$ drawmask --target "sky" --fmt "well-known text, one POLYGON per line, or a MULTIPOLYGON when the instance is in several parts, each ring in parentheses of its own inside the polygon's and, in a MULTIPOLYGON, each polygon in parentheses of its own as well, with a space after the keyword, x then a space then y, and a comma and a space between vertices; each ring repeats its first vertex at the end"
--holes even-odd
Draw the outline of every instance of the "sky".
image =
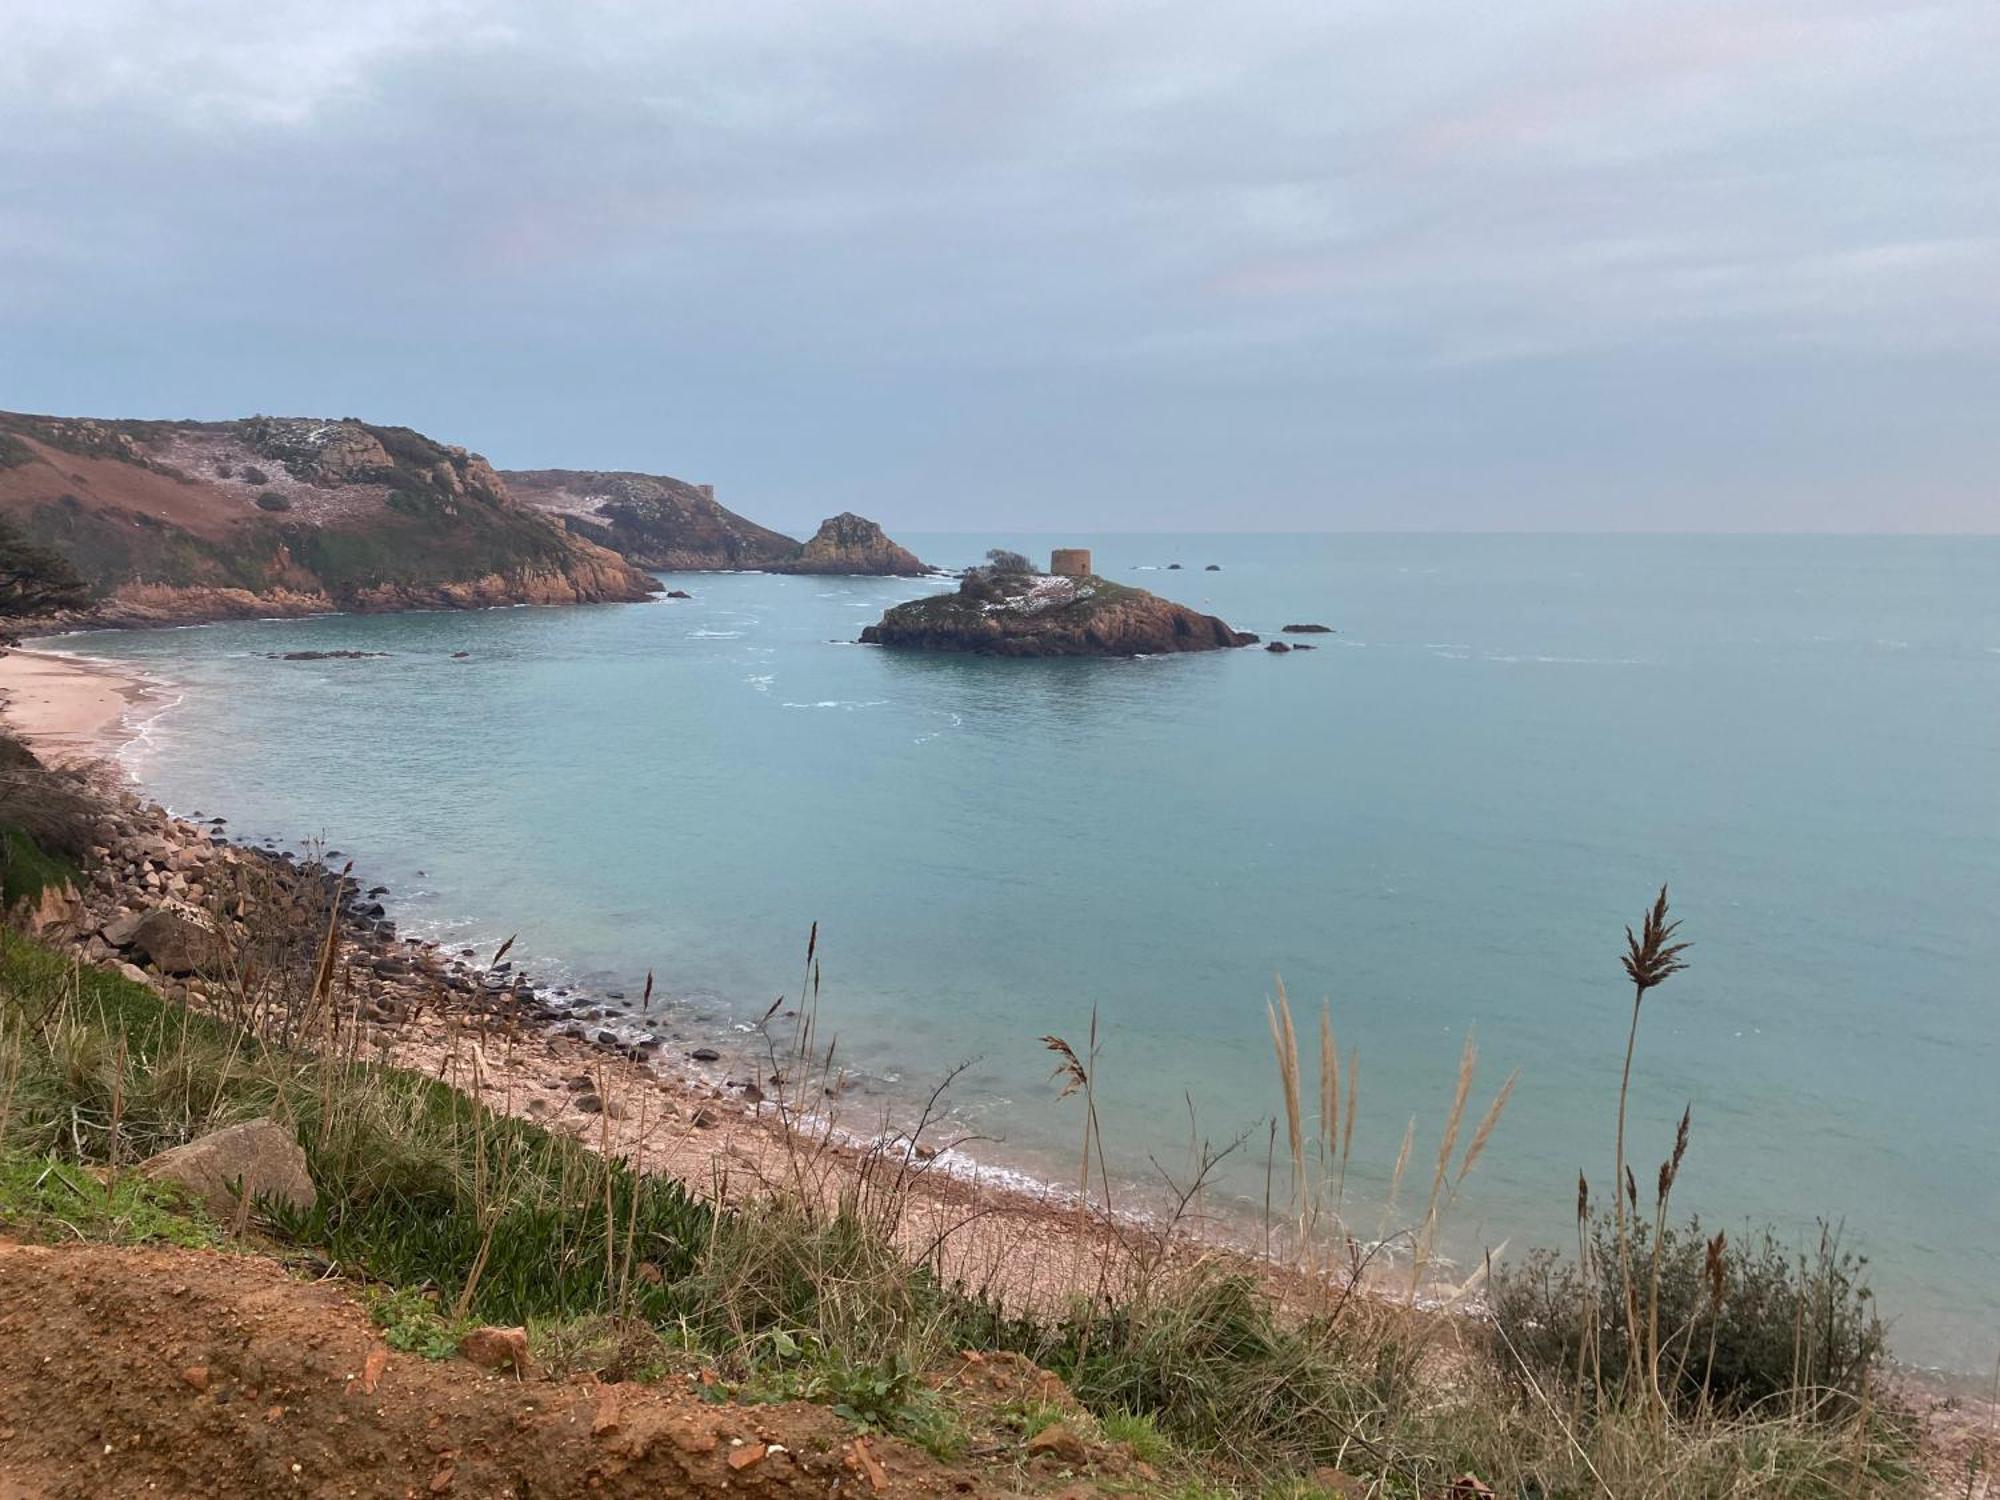
POLYGON ((715 6, 608 0, 0 0, 0 409, 120 416, 358 415, 470 445, 503 467, 630 468, 714 483, 724 503, 794 531, 847 507, 904 530, 1689 530, 1980 531, 2000 530, 2000 5, 1991 0, 1456 0, 1063 0, 736 0, 715 6))

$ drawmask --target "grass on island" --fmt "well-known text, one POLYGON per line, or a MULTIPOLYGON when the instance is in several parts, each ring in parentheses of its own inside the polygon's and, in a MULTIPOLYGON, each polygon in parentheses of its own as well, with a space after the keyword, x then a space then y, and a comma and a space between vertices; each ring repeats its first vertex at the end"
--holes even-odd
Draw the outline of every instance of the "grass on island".
MULTIPOLYGON (((1580 1203, 1580 1265, 1540 1259, 1500 1283, 1491 1321, 1414 1297, 1453 1200, 1494 1134, 1511 1082, 1473 1116, 1474 1053, 1463 1054, 1434 1158, 1408 1186, 1415 1221, 1394 1233, 1350 1234, 1344 1188, 1360 1075, 1323 1014, 1315 1093, 1283 994, 1272 1007, 1291 1180, 1276 1202, 1290 1277, 1263 1277, 1181 1241, 1179 1213, 1147 1232, 1108 1236, 1088 1191, 1080 1208, 1075 1293, 1067 1305, 1009 1311, 983 1288, 949 1285, 896 1248, 909 1182, 832 1194, 804 1190, 722 1210, 535 1124, 502 1116, 441 1083, 364 1060, 357 1027, 329 1004, 246 1006, 247 1028, 210 1018, 11 932, 0 932, 0 1227, 56 1240, 234 1246, 347 1277, 366 1292, 393 1347, 443 1357, 474 1322, 525 1324, 543 1367, 642 1380, 701 1368, 719 1396, 820 1400, 860 1426, 913 1437, 941 1456, 1026 1465, 1025 1442, 1058 1420, 1092 1445, 1123 1444, 1130 1487, 1193 1497, 1327 1493, 1431 1499, 1468 1474, 1505 1496, 1883 1497, 1911 1493, 1911 1437, 1871 1388, 1881 1337, 1850 1262, 1671 1233, 1668 1171, 1648 1219, 1633 1188, 1607 1241, 1580 1203), (230 1122, 268 1114, 297 1132, 320 1195, 309 1214, 251 1204, 225 1227, 129 1171, 148 1155, 230 1122), (1021 1353, 1064 1378, 1082 1409, 1026 1401, 975 1412, 942 1380, 968 1350, 1021 1353), (1395 1247, 1414 1271, 1401 1297, 1361 1291, 1368 1265, 1395 1247)), ((1103 1176, 1095 1110, 1096 1053, 1050 1040, 1080 1101, 1084 1183, 1103 1176)), ((810 1070, 817 1043, 817 971, 812 976, 790 1077, 810 1070)), ((1643 966, 1670 946, 1663 902, 1631 954, 1643 966)), ((1413 1162, 1414 1123, 1396 1163, 1399 1189, 1413 1162)), ((1218 1155, 1204 1150, 1184 1211, 1218 1155)))

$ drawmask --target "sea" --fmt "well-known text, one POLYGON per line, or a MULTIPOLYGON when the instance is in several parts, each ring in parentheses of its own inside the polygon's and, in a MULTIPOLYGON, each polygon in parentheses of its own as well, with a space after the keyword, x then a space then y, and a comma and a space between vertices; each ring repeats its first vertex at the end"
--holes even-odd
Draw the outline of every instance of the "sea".
POLYGON ((1468 1035, 1479 1051, 1471 1115, 1514 1073, 1512 1100, 1451 1208, 1442 1243, 1460 1264, 1572 1243, 1578 1172, 1609 1202, 1618 1086, 1633 995, 1619 964, 1626 932, 1666 884, 1690 966, 1644 999, 1632 1079, 1631 1158, 1648 1186, 1686 1108, 1692 1129, 1675 1208, 1733 1232, 1764 1223, 1805 1246, 1831 1225, 1868 1266, 1898 1354, 1922 1367, 1991 1374, 2000 1328, 2000 538, 993 534, 902 537, 942 568, 975 563, 988 547, 1090 546, 1097 570, 1314 651, 1242 650, 1127 660, 1017 661, 896 652, 855 642, 887 606, 949 582, 727 574, 661 575, 692 598, 633 605, 319 618, 69 637, 60 646, 130 664, 164 683, 127 764, 174 811, 224 817, 243 841, 338 850, 384 897, 402 930, 485 951, 506 937, 535 981, 622 1014, 655 976, 653 1008, 619 1024, 667 1038, 669 1056, 714 1039, 732 1067, 767 1012, 799 1003, 808 934, 817 923, 821 1030, 851 1074, 847 1118, 906 1126, 936 1085, 960 1156, 1050 1183, 1075 1181, 1084 1101, 1052 1076, 1051 1036, 1087 1057, 1114 1196, 1131 1205, 1185 1181, 1200 1141, 1226 1148, 1206 1209, 1253 1240, 1288 1197, 1282 1099, 1266 1008, 1282 981, 1300 1027, 1310 1109, 1322 1005, 1358 1091, 1345 1208, 1363 1232, 1419 1214, 1468 1035), (1383 1214, 1405 1128, 1415 1139, 1404 1207, 1383 1214), (358 659, 283 661, 304 650, 384 653, 358 659))

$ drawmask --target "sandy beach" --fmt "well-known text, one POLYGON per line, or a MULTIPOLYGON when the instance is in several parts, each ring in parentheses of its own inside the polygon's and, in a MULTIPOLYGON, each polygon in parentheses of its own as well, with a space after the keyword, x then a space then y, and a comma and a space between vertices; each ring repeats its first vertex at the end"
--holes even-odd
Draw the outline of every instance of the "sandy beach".
POLYGON ((153 697, 153 687, 138 675, 108 663, 63 652, 16 649, 0 654, 0 711, 9 726, 47 761, 61 765, 111 757, 133 736, 133 710, 153 697))

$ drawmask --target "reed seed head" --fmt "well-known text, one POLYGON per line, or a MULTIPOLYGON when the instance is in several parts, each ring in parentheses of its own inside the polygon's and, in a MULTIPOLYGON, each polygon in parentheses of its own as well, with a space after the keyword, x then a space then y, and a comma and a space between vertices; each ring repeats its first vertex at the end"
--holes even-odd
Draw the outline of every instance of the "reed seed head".
POLYGON ((1668 890, 1663 883, 1656 901, 1643 920, 1640 934, 1635 936, 1629 925, 1626 929, 1628 949, 1621 962, 1641 996, 1687 966, 1679 956, 1691 945, 1687 942, 1674 942, 1673 938, 1680 924, 1668 919, 1668 890))

